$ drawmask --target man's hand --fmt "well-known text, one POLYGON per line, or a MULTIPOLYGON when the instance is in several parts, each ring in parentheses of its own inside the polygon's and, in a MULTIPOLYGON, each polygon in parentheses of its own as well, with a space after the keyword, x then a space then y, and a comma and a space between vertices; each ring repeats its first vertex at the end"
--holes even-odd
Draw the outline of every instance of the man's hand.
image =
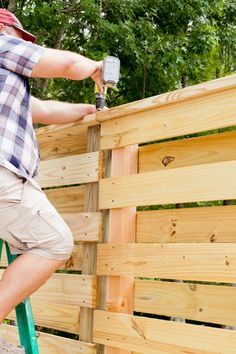
POLYGON ((96 108, 94 105, 86 104, 74 104, 56 101, 43 101, 38 99, 34 97, 31 97, 31 102, 33 123, 50 124, 62 124, 74 122, 79 120, 85 116, 96 112, 96 108))
POLYGON ((98 86, 100 93, 103 93, 102 77, 102 73, 103 61, 101 61, 96 64, 98 64, 97 67, 96 71, 94 73, 91 77, 94 81, 97 86, 98 86))

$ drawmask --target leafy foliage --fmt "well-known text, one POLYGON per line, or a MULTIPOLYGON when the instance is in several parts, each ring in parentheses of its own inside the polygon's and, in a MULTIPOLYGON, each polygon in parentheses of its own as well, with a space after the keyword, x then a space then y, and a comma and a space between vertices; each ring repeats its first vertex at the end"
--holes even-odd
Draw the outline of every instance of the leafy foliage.
MULTIPOLYGON (((27 29, 38 35, 38 43, 45 46, 74 51, 94 59, 100 60, 107 55, 114 55, 119 57, 121 61, 121 78, 118 90, 112 92, 108 98, 110 106, 132 101, 199 82, 235 72, 236 24, 236 0, 102 0, 53 0, 49 1, 35 0, 15 0, 15 13, 22 21, 27 29)), ((90 102, 94 101, 93 84, 89 79, 82 82, 74 82, 58 79, 47 81, 36 81, 33 85, 33 93, 44 98, 52 98, 75 102, 90 102)), ((1 1, 3 7, 7 7, 12 1, 1 1)))

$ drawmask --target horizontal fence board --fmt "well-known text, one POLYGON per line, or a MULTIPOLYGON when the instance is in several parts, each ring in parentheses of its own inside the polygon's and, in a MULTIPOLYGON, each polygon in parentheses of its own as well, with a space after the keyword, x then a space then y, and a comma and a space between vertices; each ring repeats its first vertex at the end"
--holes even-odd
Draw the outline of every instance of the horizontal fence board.
POLYGON ((236 244, 218 244, 213 244, 98 244, 97 275, 116 276, 134 276, 153 277, 167 279, 192 280, 222 282, 236 282, 236 244))
POLYGON ((94 342, 119 348, 126 350, 138 351, 140 353, 147 354, 168 353, 182 353, 205 354, 221 353, 234 354, 236 346, 236 332, 227 330, 206 327, 161 320, 102 311, 95 311, 94 334, 94 342))
POLYGON ((97 293, 98 287, 97 280, 96 276, 83 275, 67 274, 54 274, 52 278, 48 281, 38 290, 34 293, 33 298, 40 299, 47 302, 55 302, 59 304, 70 304, 92 308, 96 307, 97 303, 97 293))
MULTIPOLYGON (((96 354, 97 352, 95 344, 83 342, 61 337, 48 334, 40 332, 37 332, 38 337, 39 349, 40 354, 96 354)), ((3 329, 3 334, 8 341, 12 343, 18 344, 19 343, 17 331, 17 328, 9 325, 2 325, 3 329)))
POLYGON ((71 257, 59 268, 62 269, 69 270, 73 270, 80 271, 82 268, 82 261, 83 255, 82 257, 83 248, 82 244, 75 244, 74 247, 71 257))
POLYGON ((77 184, 95 182, 99 180, 99 176, 100 152, 95 152, 93 153, 88 153, 86 154, 60 158, 47 161, 43 161, 40 163, 39 174, 39 183, 42 188, 68 185, 73 184, 77 184))
POLYGON ((185 283, 181 283, 161 281, 136 280, 135 285, 134 307, 134 311, 173 317, 179 317, 204 322, 209 322, 219 324, 235 326, 236 324, 236 287, 208 285, 185 283))
POLYGON ((98 213, 66 213, 61 215, 66 222, 70 228, 73 234, 74 238, 74 242, 76 243, 84 241, 89 242, 101 241, 102 235, 102 213, 96 212, 98 213))
POLYGON ((171 141, 163 143, 146 145, 139 148, 139 173, 144 172, 190 166, 210 163, 224 161, 236 160, 236 132, 229 132, 231 133, 216 134, 195 138, 178 140, 176 141, 171 141))
MULTIPOLYGON (((61 304, 82 306, 86 307, 95 308, 97 304, 97 299, 98 285, 96 276, 68 274, 63 274, 55 273, 43 286, 32 295, 32 299, 35 299, 47 302, 48 303, 54 303, 61 304)), ((0 279, 3 273, 3 270, 0 270, 0 279)))
POLYGON ((39 145, 40 152, 40 156, 41 160, 47 160, 65 156, 82 154, 87 152, 87 127, 85 126, 74 125, 68 124, 70 125, 63 125, 55 126, 51 125, 43 128, 36 129, 36 134, 39 145))
MULTIPOLYGON (((33 311, 34 321, 36 325, 48 328, 66 332, 77 334, 79 334, 79 319, 80 307, 73 305, 60 304, 43 301, 32 297, 31 302, 33 311)), ((16 318, 15 311, 12 311, 7 317, 8 319, 15 320, 16 318)))
POLYGON ((234 99, 236 92, 236 87, 219 91, 205 96, 197 97, 177 102, 167 105, 158 106, 144 111, 138 111, 133 114, 126 115, 103 122, 101 126, 101 149, 105 150, 158 140, 200 132, 235 125, 236 121, 235 111, 236 109, 236 103, 234 99))
POLYGON ((201 97, 218 91, 219 92, 226 89, 233 88, 236 86, 236 75, 231 75, 229 76, 205 82, 192 86, 161 94, 156 96, 145 98, 145 99, 133 102, 106 110, 101 111, 96 113, 96 119, 101 122, 126 115, 132 114, 152 108, 156 108, 165 105, 171 104, 180 101, 186 101, 195 97, 201 97))
POLYGON ((177 242, 185 243, 196 242, 207 243, 214 242, 223 243, 225 242, 236 243, 236 206, 220 206, 218 207, 209 207, 187 208, 163 210, 143 211, 137 213, 137 232, 136 241, 142 243, 148 242, 161 243, 179 243, 177 242))
MULTIPOLYGON (((59 269, 72 270, 80 271, 82 268, 82 244, 75 244, 74 247, 73 252, 70 258, 65 262, 63 264, 59 269)), ((2 257, 0 262, 0 266, 2 267, 6 267, 8 264, 5 248, 4 246, 3 248, 2 257)))
POLYGON ((44 191, 50 201, 58 211, 58 212, 62 213, 66 213, 83 212, 84 210, 85 186, 79 186, 77 187, 72 187, 46 190, 44 191))
POLYGON ((236 178, 236 161, 229 161, 202 165, 172 169, 168 171, 162 171, 148 172, 130 176, 114 177, 100 180, 100 209, 118 208, 121 207, 176 203, 203 201, 226 199, 232 199, 236 198, 235 180, 236 178))

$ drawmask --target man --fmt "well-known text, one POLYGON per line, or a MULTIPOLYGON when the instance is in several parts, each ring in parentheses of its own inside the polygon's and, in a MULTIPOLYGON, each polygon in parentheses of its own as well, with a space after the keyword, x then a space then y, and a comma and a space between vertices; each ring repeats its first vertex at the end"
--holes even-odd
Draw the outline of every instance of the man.
MULTIPOLYGON (((44 48, 34 44, 36 37, 25 31, 17 18, 10 12, 4 9, 0 9, 0 151, 0 237, 8 242, 12 253, 20 255, 6 270, 0 282, 0 324, 13 308, 42 285, 66 259, 70 257, 73 246, 73 240, 72 235, 68 227, 47 199, 34 179, 37 174, 39 155, 32 123, 56 124, 74 122, 86 115, 95 112, 94 106, 83 104, 73 104, 51 101, 41 101, 31 96, 27 77, 54 78, 66 78, 76 80, 81 80, 90 77, 94 80, 102 92, 101 77, 102 62, 97 62, 71 52, 44 48)), ((0 353, 8 353, 15 350, 13 346, 2 341, 2 348, 0 343, 0 353)))

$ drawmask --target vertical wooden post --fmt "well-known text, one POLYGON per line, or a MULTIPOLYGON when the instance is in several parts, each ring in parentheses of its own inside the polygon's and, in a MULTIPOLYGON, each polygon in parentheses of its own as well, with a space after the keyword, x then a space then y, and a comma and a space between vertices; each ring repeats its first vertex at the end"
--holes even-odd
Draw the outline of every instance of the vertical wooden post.
MULTIPOLYGON (((86 241, 83 245, 83 249, 82 274, 87 275, 92 275, 96 274, 97 243, 86 243, 86 241)), ((80 312, 80 340, 91 343, 93 340, 93 318, 94 310, 89 308, 81 307, 80 312)), ((99 187, 98 182, 94 183, 90 183, 85 186, 85 203, 84 212, 97 212, 98 210, 99 187)), ((88 135, 87 152, 92 152, 99 151, 100 147, 100 126, 96 126, 88 128, 88 135)))
MULTIPOLYGON (((104 276, 101 283, 100 302, 100 307, 107 311, 133 314, 134 288, 134 277, 107 277, 105 281, 104 276)), ((105 213, 104 227, 108 227, 108 230, 105 230, 105 238, 104 242, 113 243, 135 243, 136 227, 136 207, 130 208, 111 209, 109 215, 105 213)), ((115 176, 135 174, 137 173, 138 158, 138 145, 113 150, 111 156, 110 176, 115 176)), ((99 353, 112 354, 129 354, 132 352, 106 346, 104 349, 99 348, 99 353)))

